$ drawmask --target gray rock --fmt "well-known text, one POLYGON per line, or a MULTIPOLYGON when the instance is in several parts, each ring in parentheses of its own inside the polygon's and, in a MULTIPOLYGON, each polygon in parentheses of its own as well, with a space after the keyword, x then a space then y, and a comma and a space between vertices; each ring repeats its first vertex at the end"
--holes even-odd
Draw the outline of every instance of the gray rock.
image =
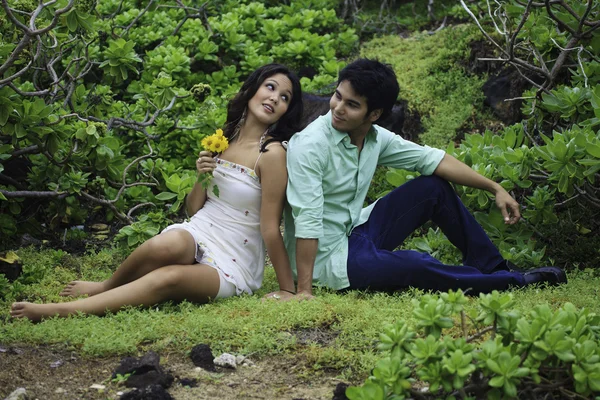
POLYGON ((214 359, 214 364, 222 367, 235 369, 237 365, 236 362, 236 357, 233 355, 228 353, 224 353, 214 359))
POLYGON ((26 388, 18 388, 9 395, 5 400, 29 400, 29 398, 26 392, 26 388))
POLYGON ((255 367, 255 363, 250 360, 251 359, 245 358, 241 364, 242 366, 251 367, 255 367))

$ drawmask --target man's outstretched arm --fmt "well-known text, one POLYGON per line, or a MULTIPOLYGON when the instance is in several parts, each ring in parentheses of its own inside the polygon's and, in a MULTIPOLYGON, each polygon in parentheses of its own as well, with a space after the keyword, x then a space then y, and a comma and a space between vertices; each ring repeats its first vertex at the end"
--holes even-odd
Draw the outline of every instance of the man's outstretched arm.
POLYGON ((520 208, 517 202, 501 185, 481 175, 462 162, 450 155, 446 154, 434 172, 434 174, 450 182, 457 184, 484 190, 494 194, 497 207, 500 209, 506 224, 515 224, 520 218, 520 208))

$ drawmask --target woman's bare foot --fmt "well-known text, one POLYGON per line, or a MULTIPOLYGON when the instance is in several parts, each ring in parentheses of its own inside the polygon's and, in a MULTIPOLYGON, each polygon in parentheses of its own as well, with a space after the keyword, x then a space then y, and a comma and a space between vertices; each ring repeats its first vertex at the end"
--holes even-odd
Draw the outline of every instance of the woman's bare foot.
POLYGON ((102 292, 105 291, 104 284, 103 282, 79 281, 72 281, 60 292, 59 296, 64 296, 77 297, 83 295, 93 296, 102 292))
POLYGON ((10 314, 13 318, 27 318, 35 322, 39 321, 44 318, 48 317, 52 317, 58 314, 61 315, 58 304, 38 304, 26 302, 17 302, 12 304, 10 314))

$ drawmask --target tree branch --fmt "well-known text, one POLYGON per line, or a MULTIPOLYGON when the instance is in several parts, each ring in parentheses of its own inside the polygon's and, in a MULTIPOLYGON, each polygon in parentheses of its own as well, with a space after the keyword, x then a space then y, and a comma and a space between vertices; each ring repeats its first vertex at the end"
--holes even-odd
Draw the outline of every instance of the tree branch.
POLYGON ((7 198, 42 198, 57 197, 68 194, 66 192, 48 191, 9 191, 0 189, 0 193, 2 194, 7 198))

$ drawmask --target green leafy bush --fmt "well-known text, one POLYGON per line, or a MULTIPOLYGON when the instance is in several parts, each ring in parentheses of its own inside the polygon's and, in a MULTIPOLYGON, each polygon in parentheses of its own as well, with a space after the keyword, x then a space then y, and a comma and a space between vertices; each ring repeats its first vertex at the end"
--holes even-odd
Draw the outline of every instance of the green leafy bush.
MULTIPOLYGON (((340 2, 328 0, 312 0, 283 5, 267 2, 239 1, 209 1, 201 5, 191 2, 154 2, 147 7, 131 0, 68 4, 66 0, 40 5, 18 2, 5 6, 0 29, 0 172, 4 178, 0 179, 0 228, 3 233, 23 233, 28 225, 17 225, 14 216, 23 212, 39 226, 46 224, 48 233, 64 225, 81 224, 96 218, 128 224, 135 222, 134 211, 145 211, 152 206, 169 217, 180 213, 182 200, 190 189, 200 140, 224 124, 227 101, 236 93, 245 77, 258 66, 275 61, 297 68, 311 68, 321 73, 311 84, 315 90, 331 82, 344 64, 336 61, 337 57, 347 57, 355 48, 358 36, 339 19, 333 8, 340 2), (32 16, 36 23, 28 24, 32 16)), ((146 218, 124 233, 131 245, 161 227, 153 218, 146 218)))
POLYGON ((545 304, 536 306, 528 312, 515 311, 513 294, 495 292, 480 296, 477 314, 466 315, 463 307, 466 301, 461 290, 437 295, 426 295, 412 301, 416 327, 410 327, 403 319, 384 328, 377 348, 386 356, 379 361, 370 376, 362 386, 348 388, 346 394, 350 400, 368 400, 418 398, 425 399, 448 398, 482 398, 495 399, 510 398, 571 397, 577 395, 585 398, 600 393, 600 339, 598 328, 600 316, 567 303, 554 312, 545 304), (463 334, 457 337, 451 333, 458 320, 463 334), (471 326, 467 327, 467 319, 471 320, 471 326))
MULTIPOLYGON (((555 3, 547 7, 542 3, 531 3, 529 11, 525 12, 526 6, 510 1, 486 2, 480 1, 453 7, 451 11, 456 16, 473 18, 496 50, 498 58, 537 77, 537 81, 529 80, 533 87, 521 95, 524 121, 494 132, 488 130, 481 134, 466 134, 461 143, 447 145, 447 151, 483 175, 498 182, 514 196, 522 206, 523 223, 513 226, 505 226, 491 196, 488 192, 457 186, 456 191, 499 248, 502 256, 524 267, 553 263, 570 267, 596 267, 600 261, 600 254, 592 249, 597 248, 600 242, 597 211, 600 207, 599 189, 600 167, 600 79, 596 73, 600 68, 596 55, 600 50, 600 31, 589 28, 600 14, 600 5, 593 2, 586 4, 575 1, 555 3), (524 61, 532 54, 536 55, 534 62, 524 61), (516 62, 514 56, 522 57, 516 62)), ((439 121, 449 121, 463 114, 457 109, 452 111, 440 102, 434 107, 434 101, 426 95, 435 92, 443 99, 453 96, 447 85, 452 73, 433 78, 440 88, 421 90, 420 85, 426 86, 427 78, 422 71, 435 71, 437 66, 450 65, 447 61, 456 59, 474 34, 461 37, 451 34, 440 36, 430 35, 441 42, 453 37, 453 44, 441 50, 433 44, 423 45, 423 60, 413 53, 418 43, 428 44, 428 37, 415 36, 406 43, 403 39, 382 39, 375 41, 372 50, 377 49, 395 66, 399 77, 410 76, 402 96, 421 112, 428 109, 447 110, 439 121), (400 54, 387 53, 382 44, 394 41, 401 43, 393 49, 400 54)), ((407 172, 390 170, 386 179, 394 188, 413 175, 407 172)), ((431 131, 433 113, 423 124, 431 131)), ((469 93, 456 91, 463 94, 469 105, 472 98, 469 93)))

